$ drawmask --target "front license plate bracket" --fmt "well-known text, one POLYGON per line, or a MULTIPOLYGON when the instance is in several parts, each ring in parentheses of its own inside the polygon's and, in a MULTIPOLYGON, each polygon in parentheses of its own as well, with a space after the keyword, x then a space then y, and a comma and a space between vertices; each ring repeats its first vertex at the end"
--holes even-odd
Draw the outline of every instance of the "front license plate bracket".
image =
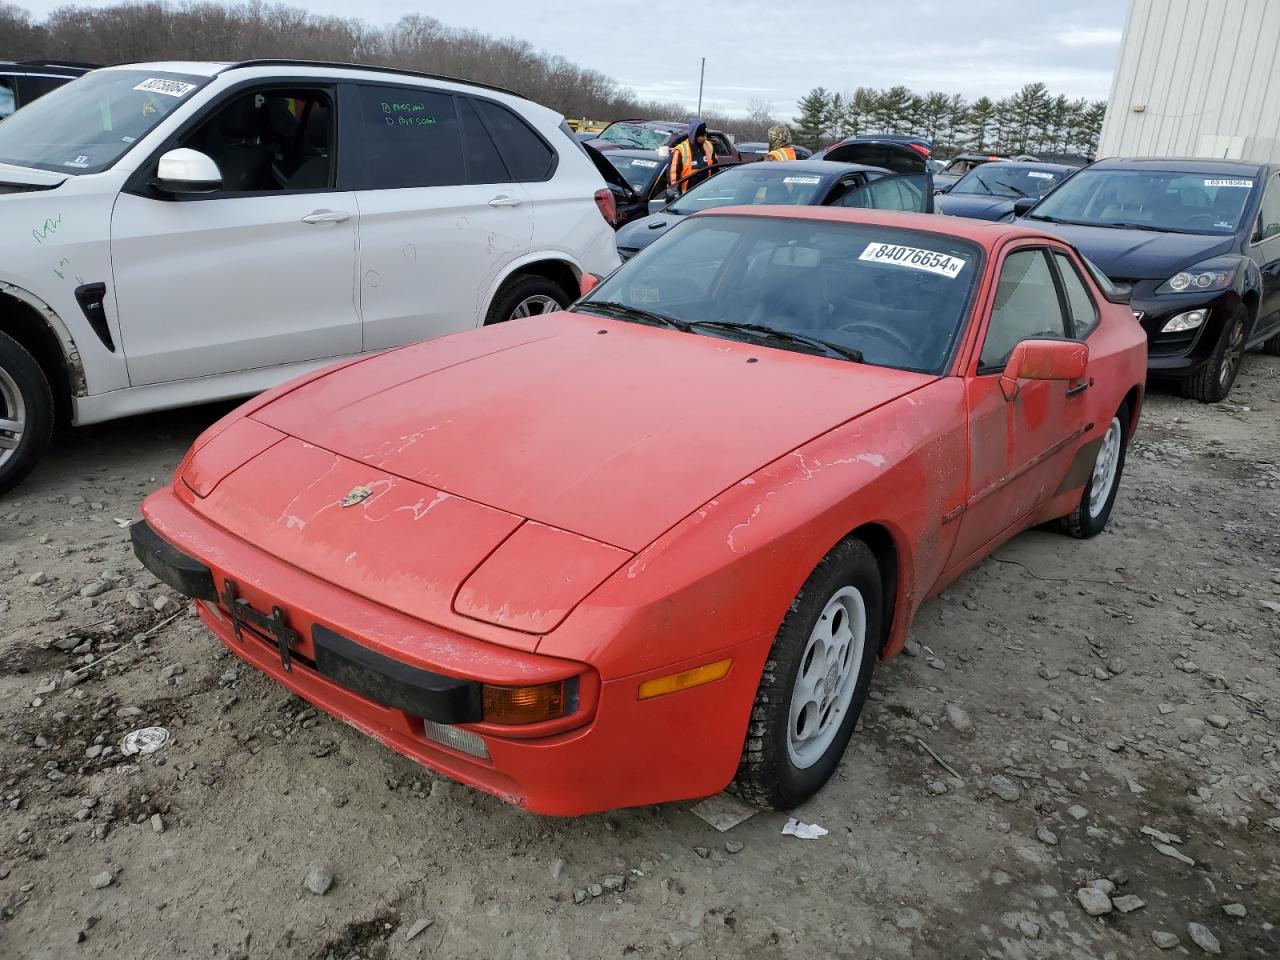
POLYGON ((278 606, 273 606, 270 615, 263 614, 252 607, 248 601, 240 597, 233 581, 228 578, 224 580, 224 591, 221 598, 229 613, 236 638, 239 642, 244 643, 243 626, 247 624, 275 640, 282 666, 288 672, 292 672, 290 648, 300 643, 300 635, 289 626, 284 611, 278 606))

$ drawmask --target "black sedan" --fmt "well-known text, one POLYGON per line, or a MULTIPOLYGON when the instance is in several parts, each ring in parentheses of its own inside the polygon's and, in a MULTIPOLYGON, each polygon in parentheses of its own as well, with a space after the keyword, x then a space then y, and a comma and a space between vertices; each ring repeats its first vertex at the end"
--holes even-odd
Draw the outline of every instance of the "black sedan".
POLYGON ((695 187, 660 212, 621 227, 616 236, 619 253, 625 261, 688 215, 712 208, 734 205, 780 204, 787 205, 827 205, 926 212, 932 209, 931 182, 926 174, 897 174, 885 168, 830 161, 799 160, 767 163, 753 163, 725 170, 695 187))
POLYGON ((935 197, 936 211, 943 214, 995 221, 1013 219, 1015 201, 1022 199, 1039 199, 1075 172, 1075 168, 1065 165, 1037 162, 995 161, 978 166, 965 175, 946 193, 935 197))
POLYGON ((1149 371, 1155 376, 1178 379, 1185 395, 1208 403, 1226 399, 1238 372, 1244 350, 1256 346, 1280 355, 1280 166, 1229 160, 1118 158, 1099 161, 1078 172, 1038 203, 1021 199, 1014 204, 1030 225, 1055 232, 1074 245, 1115 283, 1132 286, 1132 307, 1149 336, 1149 371))

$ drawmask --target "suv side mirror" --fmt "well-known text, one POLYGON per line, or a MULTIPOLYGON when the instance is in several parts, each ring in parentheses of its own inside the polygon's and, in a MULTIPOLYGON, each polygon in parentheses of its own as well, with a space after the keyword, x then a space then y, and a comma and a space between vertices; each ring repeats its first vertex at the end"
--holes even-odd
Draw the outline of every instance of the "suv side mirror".
POLYGON ((1016 199, 1013 206, 1015 216, 1022 217, 1026 215, 1036 204, 1039 198, 1025 197, 1016 199))
POLYGON ((177 148, 164 153, 159 159, 154 186, 163 192, 176 195, 187 194, 210 193, 219 190, 222 185, 222 177, 216 162, 204 153, 188 148, 177 148))
POLYGON ((1087 374, 1089 355, 1088 345, 1079 341, 1046 339, 1028 339, 1020 342, 1015 346, 1000 378, 1001 389, 1008 401, 1017 397, 1020 379, 1073 382, 1083 379, 1087 374))

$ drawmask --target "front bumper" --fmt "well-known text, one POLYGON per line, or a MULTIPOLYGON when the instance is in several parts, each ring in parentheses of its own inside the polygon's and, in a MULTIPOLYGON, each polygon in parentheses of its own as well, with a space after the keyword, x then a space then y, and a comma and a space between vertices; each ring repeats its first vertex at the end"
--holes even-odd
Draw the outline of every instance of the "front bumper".
POLYGON ((132 536, 139 559, 160 578, 193 598, 202 621, 232 652, 309 702, 400 753, 450 777, 538 813, 572 815, 708 795, 723 789, 734 775, 741 752, 750 705, 770 645, 768 637, 657 670, 602 680, 589 665, 528 653, 446 631, 360 598, 286 564, 206 521, 166 488, 148 497, 132 536), (481 684, 520 685, 551 681, 578 677, 577 708, 570 719, 522 727, 500 727, 476 719, 474 695, 481 684), (636 688, 646 680, 726 657, 734 658, 728 675, 716 683, 650 700, 639 701, 636 688), (347 658, 362 661, 353 675, 325 667, 327 636, 338 635, 347 658), (483 744, 483 756, 473 756, 440 743, 440 729, 458 731, 470 742, 483 744), (240 601, 268 623, 259 626, 231 612, 240 601))
POLYGON ((1241 301, 1237 293, 1228 290, 1204 295, 1185 294, 1154 296, 1135 296, 1129 306, 1141 315, 1140 322, 1148 337, 1148 368, 1151 373, 1166 377, 1186 377, 1192 375, 1207 361, 1214 350, 1225 326, 1241 301), (1163 326, 1176 315, 1204 308, 1209 314, 1200 326, 1189 331, 1174 333, 1162 333, 1163 326))

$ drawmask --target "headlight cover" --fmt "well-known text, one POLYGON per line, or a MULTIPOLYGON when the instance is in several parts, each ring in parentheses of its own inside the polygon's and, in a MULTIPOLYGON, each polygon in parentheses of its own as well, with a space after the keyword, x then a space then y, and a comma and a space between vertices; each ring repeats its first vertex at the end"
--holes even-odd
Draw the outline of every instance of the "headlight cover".
POLYGON ((1155 294, 1206 293, 1228 289, 1234 281, 1236 268, 1235 263, 1218 261, 1205 261, 1173 275, 1156 289, 1155 294))

